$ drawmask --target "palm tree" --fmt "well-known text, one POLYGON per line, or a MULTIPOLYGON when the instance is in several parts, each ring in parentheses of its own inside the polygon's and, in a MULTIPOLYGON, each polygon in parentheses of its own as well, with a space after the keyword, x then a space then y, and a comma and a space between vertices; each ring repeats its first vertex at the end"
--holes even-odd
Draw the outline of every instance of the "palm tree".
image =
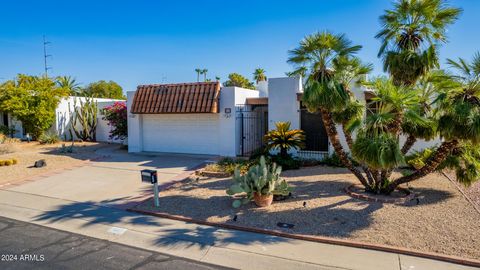
POLYGON ((267 143, 267 149, 280 149, 280 155, 283 159, 288 157, 288 150, 293 149, 291 148, 299 149, 304 147, 304 143, 305 137, 303 131, 298 129, 290 129, 292 123, 288 122, 275 122, 276 129, 268 132, 265 136, 265 140, 267 143))
POLYGON ((267 78, 265 74, 265 70, 261 68, 257 68, 257 70, 256 68, 253 74, 254 76, 254 80, 255 80, 257 84, 261 81, 266 81, 267 79, 267 78))
POLYGON ((216 76, 215 79, 218 83, 219 82, 221 78, 218 76, 216 76))
POLYGON ((201 69, 200 74, 203 74, 204 76, 204 81, 208 80, 206 78, 208 70, 209 69, 201 69))
POLYGON ((429 70, 439 66, 436 45, 440 42, 446 42, 446 28, 456 20, 462 11, 460 8, 447 7, 444 0, 399 0, 394 4, 394 8, 386 11, 380 18, 382 25, 382 29, 377 33, 376 38, 381 39, 382 43, 378 55, 383 57, 384 65, 384 70, 390 73, 395 84, 414 85, 418 78, 428 73, 429 70))
POLYGON ((342 162, 365 186, 370 186, 367 180, 353 164, 341 145, 339 137, 333 117, 332 112, 339 111, 346 109, 351 97, 345 83, 336 80, 336 75, 339 76, 350 67, 350 61, 342 61, 351 58, 362 48, 360 45, 352 45, 352 43, 344 34, 335 34, 325 31, 326 32, 316 33, 306 37, 301 41, 299 47, 289 51, 290 56, 288 62, 294 65, 294 71, 290 74, 303 74, 307 76, 305 87, 304 95, 302 100, 310 111, 319 111, 327 134, 332 145, 342 162))
POLYGON ((445 139, 442 143, 427 161, 425 165, 412 174, 400 178, 393 181, 389 187, 392 190, 399 185, 405 183, 418 179, 442 167, 445 163, 457 171, 457 178, 464 183, 468 184, 480 178, 480 156, 478 152, 480 141, 480 53, 477 52, 470 63, 460 57, 458 61, 447 59, 449 66, 457 72, 450 77, 450 81, 445 82, 450 86, 445 88, 438 100, 438 132, 445 139))
POLYGON ((200 74, 204 71, 202 69, 196 68, 195 71, 197 74, 197 82, 199 82, 200 76, 200 74))
POLYGON ((72 76, 61 76, 57 77, 56 81, 59 87, 61 87, 67 90, 70 94, 71 95, 79 95, 82 89, 81 90, 80 84, 76 82, 76 79, 71 77, 72 76))

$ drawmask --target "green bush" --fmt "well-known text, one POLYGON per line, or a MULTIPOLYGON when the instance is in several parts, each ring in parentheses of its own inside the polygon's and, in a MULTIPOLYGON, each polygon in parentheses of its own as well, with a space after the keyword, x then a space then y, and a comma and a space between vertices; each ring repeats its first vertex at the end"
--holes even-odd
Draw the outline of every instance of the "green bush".
POLYGON ((344 167, 344 166, 342 162, 338 156, 334 152, 333 154, 328 156, 321 161, 322 164, 325 165, 335 167, 344 167))
POLYGON ((299 169, 301 165, 301 161, 300 160, 289 155, 285 156, 287 157, 283 157, 280 155, 273 155, 271 158, 271 162, 275 162, 277 165, 282 167, 282 170, 288 170, 299 169))
POLYGON ((18 160, 14 158, 12 160, 13 165, 14 165, 18 164, 18 160))
POLYGON ((42 144, 52 144, 56 143, 60 141, 60 139, 58 135, 54 133, 45 133, 41 135, 40 135, 38 139, 39 143, 42 144))
POLYGON ((5 166, 9 166, 13 165, 13 161, 11 160, 5 160, 4 162, 5 166))

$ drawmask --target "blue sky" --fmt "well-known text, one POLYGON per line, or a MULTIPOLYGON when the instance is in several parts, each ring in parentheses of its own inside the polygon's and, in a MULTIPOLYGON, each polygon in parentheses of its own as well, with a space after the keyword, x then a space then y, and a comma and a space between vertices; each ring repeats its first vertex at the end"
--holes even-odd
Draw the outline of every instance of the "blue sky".
MULTIPOLYGON (((292 68, 286 62, 289 49, 293 49, 305 35, 318 31, 327 30, 345 34, 357 44, 365 46, 359 55, 363 60, 375 64, 375 74, 382 73, 381 63, 376 56, 380 41, 373 39, 380 26, 378 20, 384 9, 390 7, 390 1, 382 0, 360 1, 356 0, 276 1, 128 1, 3 1, 0 19, 0 80, 12 79, 17 73, 40 75, 43 71, 43 34, 51 43, 47 49, 53 56, 49 61, 52 68, 51 75, 71 75, 83 84, 103 79, 117 81, 126 91, 135 89, 138 84, 196 81, 195 68, 208 68, 208 77, 220 76, 223 82, 229 73, 237 72, 250 77, 255 67, 265 68, 268 77, 279 77, 292 68)), ((469 59, 480 47, 479 22, 480 0, 450 0, 451 5, 462 7, 464 11, 457 23, 449 28, 449 42, 441 48, 442 64, 446 58, 464 57, 469 59)))

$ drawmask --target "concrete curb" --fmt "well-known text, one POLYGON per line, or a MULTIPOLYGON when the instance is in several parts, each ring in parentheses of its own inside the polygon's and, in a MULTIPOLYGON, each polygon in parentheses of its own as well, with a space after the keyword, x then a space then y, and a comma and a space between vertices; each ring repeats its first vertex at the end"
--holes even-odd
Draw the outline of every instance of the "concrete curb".
POLYGON ((217 227, 263 234, 307 241, 329 244, 345 246, 349 247, 367 249, 400 254, 430 259, 452 263, 468 266, 480 267, 480 260, 470 259, 430 252, 422 252, 417 250, 413 250, 405 248, 382 245, 373 244, 344 240, 326 237, 315 236, 296 234, 287 233, 279 231, 254 228, 229 224, 223 223, 215 223, 181 216, 158 212, 128 208, 126 211, 153 216, 197 224, 217 227))

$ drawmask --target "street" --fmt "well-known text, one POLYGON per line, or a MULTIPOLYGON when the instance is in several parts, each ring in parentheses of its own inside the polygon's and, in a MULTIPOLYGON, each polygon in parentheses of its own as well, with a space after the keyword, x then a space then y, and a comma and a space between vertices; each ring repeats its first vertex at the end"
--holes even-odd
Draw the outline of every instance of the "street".
POLYGON ((107 241, 62 231, 2 217, 0 217, 0 269, 117 269, 226 269, 220 267, 163 254, 107 241))

